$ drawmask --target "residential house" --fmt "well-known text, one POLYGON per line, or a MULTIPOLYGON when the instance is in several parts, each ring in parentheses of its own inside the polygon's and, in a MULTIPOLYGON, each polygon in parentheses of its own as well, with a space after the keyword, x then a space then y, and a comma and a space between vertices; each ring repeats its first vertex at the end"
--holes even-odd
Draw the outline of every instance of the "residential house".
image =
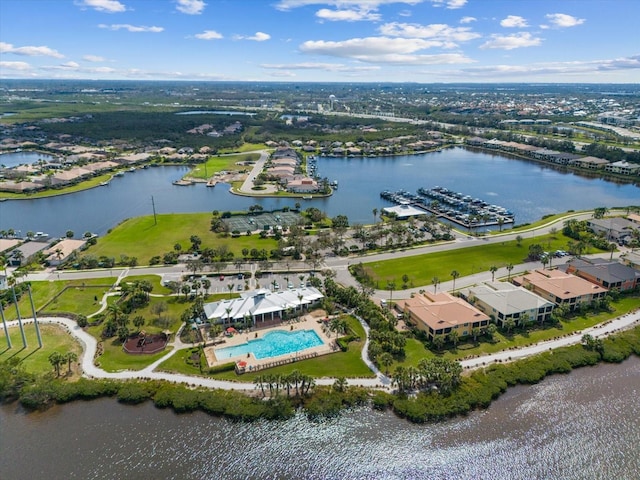
POLYGON ((578 276, 593 283, 595 283, 609 289, 615 288, 621 291, 631 290, 640 285, 640 271, 616 261, 612 261, 598 258, 592 259, 574 258, 565 264, 560 266, 559 269, 578 276))
POLYGON ((597 219, 594 218, 587 220, 587 226, 596 234, 605 236, 606 240, 614 241, 619 243, 626 242, 632 237, 634 229, 638 228, 638 225, 627 219, 620 217, 609 217, 597 219))
POLYGON ((506 282, 487 282, 465 289, 460 292, 462 296, 480 310, 491 317, 501 328, 507 319, 513 319, 518 326, 526 317, 533 322, 541 323, 550 320, 555 303, 545 299, 521 286, 517 286, 506 282))
POLYGON ((583 279, 575 275, 558 270, 543 270, 537 269, 524 275, 512 278, 512 282, 518 286, 522 286, 557 305, 563 305, 568 306, 571 311, 583 303, 588 304, 597 299, 607 295, 608 289, 583 279))
POLYGON ((62 240, 43 252, 47 261, 50 266, 57 266, 63 263, 70 258, 73 254, 75 252, 81 248, 86 244, 86 240, 74 239, 67 238, 62 240))
POLYGON ((34 259, 36 255, 47 247, 47 243, 35 241, 27 241, 22 244, 11 251, 8 260, 8 264, 11 266, 18 267, 27 264, 34 259))
POLYGON ((615 162, 609 164, 605 167, 605 171, 625 175, 638 175, 640 172, 640 164, 630 163, 624 160, 615 162))
POLYGON ((404 300, 403 310, 405 314, 406 321, 426 333, 429 341, 439 336, 445 336, 454 331, 461 337, 472 335, 472 328, 484 328, 490 323, 490 317, 465 301, 446 292, 432 294, 427 292, 409 299, 404 300))

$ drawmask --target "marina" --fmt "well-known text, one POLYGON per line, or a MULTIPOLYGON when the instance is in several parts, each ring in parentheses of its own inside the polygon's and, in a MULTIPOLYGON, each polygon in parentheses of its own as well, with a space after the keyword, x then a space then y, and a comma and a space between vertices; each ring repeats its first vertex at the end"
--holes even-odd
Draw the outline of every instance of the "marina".
POLYGON ((381 198, 394 203, 400 207, 387 207, 382 210, 394 213, 400 217, 405 217, 428 213, 470 229, 479 227, 500 226, 515 223, 515 217, 513 213, 505 208, 443 187, 437 186, 430 189, 419 188, 416 194, 403 190, 393 192, 386 190, 380 193, 381 198))

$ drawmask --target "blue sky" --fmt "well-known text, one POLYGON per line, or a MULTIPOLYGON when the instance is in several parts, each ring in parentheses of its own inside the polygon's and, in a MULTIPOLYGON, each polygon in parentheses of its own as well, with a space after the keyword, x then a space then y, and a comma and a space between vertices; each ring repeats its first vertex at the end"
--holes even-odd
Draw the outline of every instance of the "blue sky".
POLYGON ((545 82, 640 83, 640 0, 56 0, 1 0, 0 5, 0 78, 128 79, 137 80, 185 80, 327 82, 545 82))

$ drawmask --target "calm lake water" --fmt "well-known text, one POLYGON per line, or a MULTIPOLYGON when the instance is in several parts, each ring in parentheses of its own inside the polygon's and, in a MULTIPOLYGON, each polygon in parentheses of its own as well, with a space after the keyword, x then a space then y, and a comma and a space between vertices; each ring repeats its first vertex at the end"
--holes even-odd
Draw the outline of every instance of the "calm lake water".
POLYGON ((40 160, 51 161, 54 157, 46 154, 42 154, 33 152, 15 152, 13 153, 8 153, 0 155, 0 165, 4 165, 6 167, 12 167, 17 166, 23 164, 31 164, 35 163, 40 160))
POLYGON ((441 423, 413 425, 392 415, 362 408, 322 422, 311 422, 301 415, 283 422, 234 423, 200 413, 180 415, 145 404, 134 407, 121 405, 110 399, 69 404, 43 413, 25 414, 15 405, 0 407, 0 471, 3 479, 14 480, 43 478, 60 479, 318 479, 417 480, 426 479, 527 479, 594 479, 637 480, 640 464, 640 359, 635 357, 620 365, 603 365, 578 370, 568 375, 551 377, 534 386, 512 388, 486 410, 441 423))
POLYGON ((207 188, 203 184, 186 187, 171 184, 189 170, 185 167, 161 167, 139 170, 114 179, 109 186, 52 198, 0 202, 0 230, 12 228, 24 234, 28 231, 44 231, 53 236, 62 236, 68 229, 80 234, 86 231, 102 234, 126 218, 152 214, 152 196, 158 213, 245 210, 257 202, 266 209, 275 209, 301 202, 304 208, 315 206, 331 216, 346 214, 352 223, 372 223, 372 209, 392 205, 379 197, 380 191, 405 189, 414 192, 420 187, 442 186, 505 207, 515 213, 517 224, 533 221, 547 214, 605 206, 610 207, 640 204, 640 187, 630 184, 618 184, 600 179, 591 179, 545 167, 539 164, 456 148, 422 155, 357 159, 337 158, 319 158, 318 163, 319 175, 339 182, 339 187, 333 196, 325 199, 260 199, 231 195, 227 185, 220 184, 214 188, 207 188))

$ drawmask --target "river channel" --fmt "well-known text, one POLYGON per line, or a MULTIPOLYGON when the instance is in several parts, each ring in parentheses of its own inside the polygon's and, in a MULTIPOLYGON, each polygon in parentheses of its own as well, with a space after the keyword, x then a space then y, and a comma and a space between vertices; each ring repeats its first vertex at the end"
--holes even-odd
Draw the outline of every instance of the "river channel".
POLYGON ((199 413, 179 415, 153 407, 150 403, 135 407, 122 405, 111 399, 67 404, 42 413, 25 414, 16 404, 0 407, 0 471, 4 480, 57 479, 319 479, 417 480, 426 479, 594 479, 637 480, 640 467, 640 359, 633 357, 621 365, 601 365, 547 378, 537 385, 510 389, 486 410, 440 423, 414 425, 392 415, 363 408, 345 413, 338 418, 313 423, 301 415, 284 422, 236 423, 199 413))
POLYGON ((0 229, 13 229, 22 233, 42 231, 60 237, 69 229, 80 235, 88 230, 101 235, 126 218, 152 214, 154 206, 157 213, 194 212, 244 210, 257 203, 270 210, 302 203, 303 208, 314 206, 332 216, 345 213, 352 223, 372 223, 372 210, 392 205, 378 196, 382 190, 403 190, 414 192, 421 187, 441 186, 503 207, 515 213, 516 224, 534 221, 547 214, 601 207, 625 206, 640 203, 640 188, 632 184, 620 184, 597 178, 588 178, 535 163, 494 154, 473 152, 459 147, 432 153, 407 156, 364 158, 341 158, 321 157, 318 161, 318 174, 338 183, 338 188, 331 197, 311 200, 284 198, 252 198, 230 194, 228 185, 221 184, 209 189, 202 184, 191 186, 176 186, 171 183, 189 171, 186 167, 160 167, 138 170, 113 179, 109 185, 73 194, 41 199, 12 200, 0 202, 0 229))

